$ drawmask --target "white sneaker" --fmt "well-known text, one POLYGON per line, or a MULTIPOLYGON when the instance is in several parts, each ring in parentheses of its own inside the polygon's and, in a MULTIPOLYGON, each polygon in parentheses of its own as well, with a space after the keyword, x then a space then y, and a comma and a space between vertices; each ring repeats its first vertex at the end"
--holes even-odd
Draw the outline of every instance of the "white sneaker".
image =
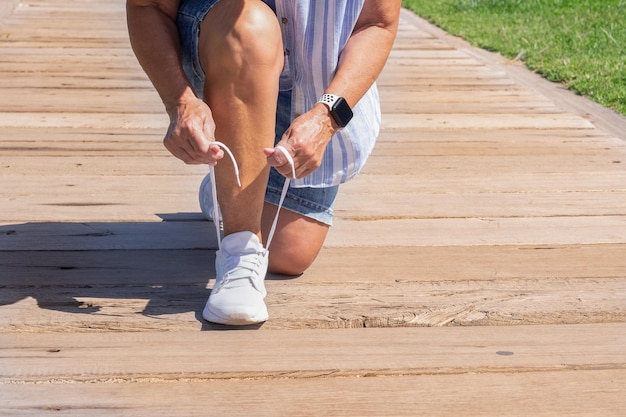
MULTIPOLYGON (((204 178, 200 186, 199 191, 199 202, 201 210, 204 216, 208 220, 213 221, 213 214, 214 208, 212 192, 212 182, 211 175, 209 172, 204 178)), ((219 220, 221 221, 221 217, 219 220)), ((219 204, 218 209, 219 211, 219 204)))
MULTIPOLYGON (((206 218, 216 223, 216 236, 219 249, 216 254, 216 281, 202 314, 207 321, 221 324, 238 325, 245 325, 265 322, 268 318, 268 312, 264 300, 266 293, 264 282, 268 267, 268 252, 255 234, 249 231, 238 232, 221 239, 221 215, 217 198, 217 190, 211 177, 215 172, 213 166, 210 166, 210 172, 202 181, 199 193, 200 206, 206 218)), ((291 181, 285 179, 276 214, 267 239, 267 247, 269 248, 277 225, 278 217, 291 181)), ((224 149, 232 159, 238 184, 240 186, 238 166, 230 150, 220 142, 212 142, 224 149)), ((283 146, 275 146, 284 154, 291 166, 293 179, 296 177, 293 159, 283 146)))
POLYGON ((203 316, 206 320, 214 323, 234 325, 245 325, 263 322, 268 319, 268 312, 264 300, 266 293, 264 281, 268 265, 268 253, 256 235, 248 231, 243 231, 226 236, 221 243, 221 249, 216 252, 216 281, 209 298, 203 311, 203 316))

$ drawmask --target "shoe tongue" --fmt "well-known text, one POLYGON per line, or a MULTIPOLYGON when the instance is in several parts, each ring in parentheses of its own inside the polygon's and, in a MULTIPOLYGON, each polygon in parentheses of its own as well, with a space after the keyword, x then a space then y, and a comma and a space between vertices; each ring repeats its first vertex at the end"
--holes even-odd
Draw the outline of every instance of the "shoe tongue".
POLYGON ((222 241, 222 249, 231 254, 248 254, 257 253, 263 251, 263 248, 257 236, 248 230, 227 235, 222 241))

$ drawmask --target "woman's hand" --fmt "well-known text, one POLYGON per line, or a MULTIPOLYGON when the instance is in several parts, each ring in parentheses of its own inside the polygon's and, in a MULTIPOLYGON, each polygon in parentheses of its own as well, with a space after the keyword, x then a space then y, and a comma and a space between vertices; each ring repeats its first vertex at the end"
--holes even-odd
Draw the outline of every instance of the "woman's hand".
MULTIPOLYGON (((326 105, 318 103, 308 112, 296 118, 286 131, 277 145, 283 146, 293 158, 296 177, 301 178, 310 174, 321 165, 324 153, 327 145, 339 127, 332 118, 326 105)), ((293 176, 290 164, 285 156, 274 148, 266 148, 264 152, 268 159, 268 164, 275 167, 282 175, 288 178, 293 176)))
POLYGON ((215 124, 213 120, 211 110, 201 99, 194 98, 180 103, 168 111, 170 118, 170 124, 163 141, 164 145, 173 155, 187 164, 206 164, 215 165, 224 155, 223 151, 217 145, 210 145, 214 140, 215 124))

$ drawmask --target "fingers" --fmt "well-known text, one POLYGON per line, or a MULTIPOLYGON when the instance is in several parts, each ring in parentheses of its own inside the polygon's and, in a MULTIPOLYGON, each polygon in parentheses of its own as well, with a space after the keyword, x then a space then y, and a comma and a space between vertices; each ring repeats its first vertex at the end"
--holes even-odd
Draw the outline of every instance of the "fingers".
POLYGON ((288 153, 290 157, 296 153, 285 148, 287 147, 277 145, 275 148, 265 148, 264 153, 267 158, 268 164, 276 168, 282 167, 289 164, 289 160, 287 155, 288 153))
POLYGON ((291 155, 287 149, 283 146, 282 145, 278 145, 274 148, 278 151, 286 158, 290 168, 291 168, 291 178, 297 178, 294 161, 291 155))
POLYGON ((194 136, 183 137, 170 135, 164 138, 164 145, 169 152, 177 158, 190 165, 199 164, 206 164, 215 165, 217 161, 223 158, 224 153, 221 148, 205 138, 194 136))
POLYGON ((173 155, 187 164, 206 164, 215 165, 219 159, 223 158, 224 154, 221 148, 214 143, 215 124, 210 109, 206 103, 197 98, 185 100, 169 110, 170 124, 167 132, 163 140, 164 145, 173 155))
POLYGON ((264 154, 266 155, 268 164, 276 168, 279 173, 287 178, 294 179, 298 178, 295 166, 295 162, 292 156, 296 153, 282 145, 278 145, 274 148, 264 148, 264 154))
POLYGON ((223 158, 224 156, 224 152, 219 146, 215 144, 211 144, 209 147, 209 154, 211 157, 211 159, 207 164, 215 166, 216 165, 218 160, 223 158))

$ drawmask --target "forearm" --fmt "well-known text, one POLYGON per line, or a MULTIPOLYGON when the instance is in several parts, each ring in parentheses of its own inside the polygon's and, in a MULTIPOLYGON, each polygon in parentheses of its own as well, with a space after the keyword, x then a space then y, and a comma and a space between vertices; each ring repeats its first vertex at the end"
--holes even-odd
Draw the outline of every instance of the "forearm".
POLYGON ((151 3, 141 4, 137 1, 127 1, 127 17, 130 40, 134 52, 140 64, 148 76, 161 98, 169 113, 180 103, 186 99, 195 96, 182 68, 180 57, 180 49, 175 21, 176 6, 172 5, 168 8, 151 3))

